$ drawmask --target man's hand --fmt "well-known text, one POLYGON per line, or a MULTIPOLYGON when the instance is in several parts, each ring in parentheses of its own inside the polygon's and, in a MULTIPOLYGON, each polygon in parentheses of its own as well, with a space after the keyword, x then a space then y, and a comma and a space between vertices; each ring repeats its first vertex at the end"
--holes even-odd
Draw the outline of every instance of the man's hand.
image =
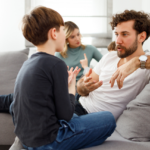
POLYGON ((89 93, 98 88, 102 85, 102 81, 99 81, 99 76, 90 68, 89 72, 77 82, 77 91, 80 95, 85 96, 87 96, 89 93))
POLYGON ((81 66, 85 69, 87 66, 88 68, 88 60, 86 54, 84 52, 84 57, 85 59, 80 60, 80 62, 81 66))
POLYGON ((136 57, 132 59, 123 65, 119 67, 115 73, 113 74, 111 79, 110 80, 111 87, 115 86, 114 85, 115 79, 117 82, 118 87, 120 90, 123 86, 123 82, 125 78, 139 68, 139 62, 138 57, 136 57))
POLYGON ((101 81, 97 81, 93 80, 91 76, 92 72, 92 71, 91 67, 89 71, 84 77, 83 83, 85 87, 89 92, 93 91, 101 86, 103 82, 101 81))

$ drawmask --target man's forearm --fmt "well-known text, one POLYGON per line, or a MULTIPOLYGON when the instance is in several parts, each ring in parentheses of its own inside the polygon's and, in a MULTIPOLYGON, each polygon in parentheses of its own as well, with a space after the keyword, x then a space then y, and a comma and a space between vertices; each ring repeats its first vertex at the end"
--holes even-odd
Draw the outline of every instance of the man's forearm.
POLYGON ((84 81, 83 83, 84 79, 84 77, 82 77, 77 83, 77 90, 78 94, 82 96, 86 96, 89 95, 89 91, 87 89, 84 85, 84 81))

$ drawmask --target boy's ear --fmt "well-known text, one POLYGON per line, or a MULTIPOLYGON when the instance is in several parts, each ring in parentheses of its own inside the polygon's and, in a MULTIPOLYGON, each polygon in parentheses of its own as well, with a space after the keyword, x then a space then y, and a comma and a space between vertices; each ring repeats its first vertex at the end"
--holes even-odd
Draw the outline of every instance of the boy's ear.
POLYGON ((147 35, 145 31, 144 31, 140 33, 139 36, 139 42, 141 43, 145 40, 147 35))
POLYGON ((57 38, 57 33, 56 28, 51 28, 48 32, 48 38, 50 38, 54 40, 58 39, 57 38))

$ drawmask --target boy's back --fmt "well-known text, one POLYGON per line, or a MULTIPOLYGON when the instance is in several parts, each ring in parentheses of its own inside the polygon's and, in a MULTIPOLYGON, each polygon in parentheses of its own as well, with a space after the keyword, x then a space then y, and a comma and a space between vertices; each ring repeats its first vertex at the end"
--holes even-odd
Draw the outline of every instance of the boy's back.
POLYGON ((60 126, 57 119, 62 119, 63 117, 70 118, 70 113, 66 112, 71 109, 73 114, 74 110, 74 97, 72 94, 71 102, 68 92, 68 77, 67 68, 64 62, 56 57, 42 52, 40 52, 35 54, 29 59, 24 63, 18 75, 16 80, 15 91, 22 91, 20 92, 15 92, 14 98, 15 102, 14 104, 15 114, 15 126, 16 124, 15 132, 20 135, 19 138, 24 141, 24 144, 28 143, 28 144, 36 146, 43 145, 51 142, 55 140, 57 135, 57 132, 60 126), (61 112, 61 107, 65 108, 65 103, 69 103, 70 108, 67 107, 66 111, 61 112), (27 134, 20 134, 20 131, 25 133, 27 134), (41 137, 40 139, 36 137, 41 137))

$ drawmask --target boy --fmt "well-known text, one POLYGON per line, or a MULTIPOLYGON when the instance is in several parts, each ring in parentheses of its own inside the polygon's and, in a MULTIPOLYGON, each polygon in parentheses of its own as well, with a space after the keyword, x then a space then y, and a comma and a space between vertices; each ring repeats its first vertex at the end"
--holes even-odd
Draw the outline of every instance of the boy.
POLYGON ((74 111, 74 101, 76 76, 80 70, 76 68, 74 71, 71 70, 67 73, 67 67, 63 61, 53 55, 56 52, 62 52, 65 42, 64 23, 62 17, 55 11, 49 8, 43 7, 37 7, 30 14, 23 17, 22 24, 22 31, 25 38, 36 46, 38 52, 25 62, 20 70, 16 79, 14 94, 14 104, 13 108, 15 128, 15 132, 23 144, 25 149, 36 150, 52 149, 63 150, 73 150, 98 145, 102 143, 109 137, 116 127, 115 121, 113 115, 109 112, 101 112, 89 114, 78 117, 77 115, 73 115, 74 111))

